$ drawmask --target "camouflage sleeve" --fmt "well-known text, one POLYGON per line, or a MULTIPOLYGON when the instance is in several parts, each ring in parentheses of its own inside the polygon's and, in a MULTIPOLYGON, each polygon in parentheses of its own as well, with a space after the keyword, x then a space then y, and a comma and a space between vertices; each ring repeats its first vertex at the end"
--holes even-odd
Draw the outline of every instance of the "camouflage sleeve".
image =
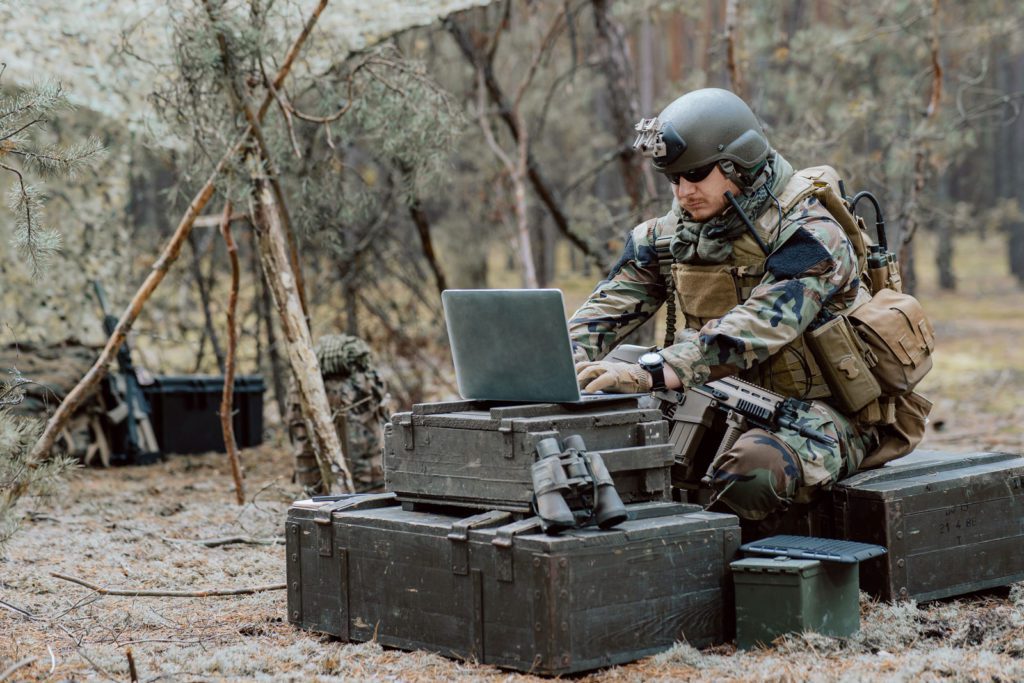
POLYGON ((582 349, 591 360, 601 359, 623 338, 652 316, 666 299, 667 288, 659 272, 657 255, 654 247, 656 218, 634 228, 628 236, 623 252, 606 279, 601 282, 583 305, 569 319, 569 334, 575 348, 582 349))
POLYGON ((825 302, 848 300, 855 296, 859 285, 856 256, 853 247, 840 226, 830 217, 805 214, 783 230, 783 237, 767 259, 765 275, 748 299, 721 317, 706 324, 700 331, 700 343, 708 366, 727 365, 741 370, 765 360, 801 335, 819 313, 825 302))

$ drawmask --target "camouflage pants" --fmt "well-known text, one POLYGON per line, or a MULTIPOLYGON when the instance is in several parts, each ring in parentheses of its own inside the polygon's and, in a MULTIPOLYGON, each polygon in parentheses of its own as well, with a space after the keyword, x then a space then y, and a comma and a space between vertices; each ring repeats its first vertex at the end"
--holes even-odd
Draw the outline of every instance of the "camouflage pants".
POLYGON ((729 450, 718 456, 712 464, 711 484, 717 498, 744 519, 759 520, 788 508, 791 503, 809 503, 820 490, 829 488, 835 481, 854 472, 871 448, 874 437, 873 430, 861 430, 850 420, 819 401, 814 401, 809 410, 802 411, 798 418, 800 425, 814 428, 835 439, 836 445, 828 446, 802 436, 790 429, 780 429, 776 434, 760 429, 752 429, 744 433, 729 450))

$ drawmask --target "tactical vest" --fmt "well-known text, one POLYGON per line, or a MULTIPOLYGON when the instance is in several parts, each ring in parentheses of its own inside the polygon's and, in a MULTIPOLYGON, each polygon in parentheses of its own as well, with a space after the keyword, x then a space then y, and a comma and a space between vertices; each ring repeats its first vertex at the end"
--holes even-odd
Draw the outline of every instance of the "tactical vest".
MULTIPOLYGON (((702 265, 674 263, 668 249, 675 226, 662 225, 656 245, 662 274, 669 279, 668 284, 675 292, 685 327, 698 330, 710 321, 721 317, 734 307, 746 301, 765 274, 766 257, 752 235, 747 232, 733 242, 733 253, 730 259, 720 264, 702 265)), ((739 377, 782 395, 804 399, 824 399, 832 395, 813 355, 807 347, 805 336, 801 335, 767 359, 741 372, 739 377)), ((864 240, 858 222, 843 206, 838 193, 838 174, 830 166, 820 166, 797 171, 778 197, 783 216, 783 229, 787 228, 785 220, 793 209, 814 194, 820 201, 811 208, 811 213, 829 217, 837 221, 854 244, 858 257, 859 272, 864 272, 864 240)), ((780 238, 778 208, 772 202, 755 223, 759 236, 772 249, 780 238)), ((863 286, 855 302, 849 307, 835 310, 840 313, 855 307, 871 296, 863 286)), ((674 311, 670 309, 666 345, 674 334, 674 311)), ((670 214, 659 221, 675 221, 674 215, 670 214)))

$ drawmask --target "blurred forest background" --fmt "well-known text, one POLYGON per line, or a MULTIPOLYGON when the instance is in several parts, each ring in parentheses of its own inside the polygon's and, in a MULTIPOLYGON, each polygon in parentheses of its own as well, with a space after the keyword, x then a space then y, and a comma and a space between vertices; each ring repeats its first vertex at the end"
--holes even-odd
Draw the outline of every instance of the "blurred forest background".
MULTIPOLYGON (((739 2, 718 0, 499 0, 495 2, 392 2, 370 11, 353 2, 331 3, 262 124, 297 242, 314 338, 335 331, 360 335, 374 348, 398 407, 454 392, 438 295, 444 287, 556 286, 574 308, 615 259, 630 226, 668 209, 670 186, 630 151, 633 124, 693 87, 726 86, 745 97, 766 124, 772 143, 798 167, 828 163, 840 170, 851 190, 870 189, 882 199, 891 244, 903 245, 904 275, 917 290, 952 291, 998 273, 1000 291, 1024 284, 1024 178, 1018 155, 1024 147, 1024 4, 1007 0, 941 3, 936 0, 739 2)), ((99 279, 119 313, 140 284, 195 193, 244 126, 220 71, 224 47, 242 79, 258 97, 314 2, 256 0, 221 3, 216 24, 202 2, 130 3, 94 1, 82 4, 0 2, 0 27, 9 54, 0 89, 7 98, 58 80, 75 110, 58 112, 29 131, 37 146, 100 138, 106 155, 70 179, 45 178, 39 189, 48 199, 40 217, 60 235, 61 245, 39 278, 32 253, 12 246, 18 237, 15 212, 0 212, 3 343, 55 345, 71 339, 98 345, 105 340, 89 281, 99 279)), ((220 372, 225 357, 223 323, 231 268, 217 228, 226 196, 233 199, 241 270, 239 372, 264 372, 278 410, 283 408, 287 371, 276 318, 248 224, 247 170, 240 165, 227 171, 177 262, 132 329, 137 364, 161 372, 220 372)), ((0 183, 14 187, 18 179, 4 171, 0 183)))
MULTIPOLYGON (((268 258, 268 223, 293 238, 313 339, 338 332, 359 335, 372 347, 396 410, 457 394, 439 301, 445 287, 561 287, 570 313, 616 260, 631 226, 669 210, 671 186, 632 151, 633 126, 688 90, 708 86, 731 88, 752 103, 774 145, 796 167, 833 164, 853 191, 870 190, 882 200, 891 248, 901 251, 905 283, 919 296, 936 327, 935 366, 918 388, 936 402, 922 449, 1024 451, 1024 165, 1024 3, 1012 0, 783 0, 73 0, 0 1, 0 185, 10 204, 0 210, 0 609, 0 678, 31 671, 41 679, 136 678, 131 648, 144 675, 243 680, 342 674, 354 679, 509 679, 509 672, 324 640, 287 624, 284 591, 198 602, 84 597, 45 572, 57 570, 100 583, 187 588, 280 582, 285 511, 301 492, 281 422, 291 373, 301 376, 310 346, 271 296, 293 275, 268 258), (39 425, 12 412, 26 380, 79 383, 107 339, 91 281, 102 282, 115 315, 168 265, 167 275, 129 327, 135 365, 156 374, 224 373, 228 346, 227 323, 235 253, 239 270, 237 372, 266 377, 267 443, 245 452, 250 495, 243 495, 238 458, 231 458, 237 500, 230 500, 228 458, 180 455, 148 467, 81 470, 67 496, 31 497, 60 489, 72 460, 47 457, 39 425), (166 258, 172 235, 184 236, 177 261, 166 258), (286 56, 322 10, 292 64, 286 56), (188 233, 190 209, 210 194, 214 192, 188 233), (226 247, 224 224, 230 225, 237 253, 226 247), (19 523, 27 530, 4 545, 19 523)), ((660 658, 601 673, 601 680, 697 679, 1019 680, 1024 592, 1018 584, 1008 596, 930 606, 865 604, 861 639, 798 636, 749 653, 697 652, 684 643, 660 658)), ((657 319, 639 332, 655 338, 657 319)), ((45 390, 26 403, 55 398, 45 390)))

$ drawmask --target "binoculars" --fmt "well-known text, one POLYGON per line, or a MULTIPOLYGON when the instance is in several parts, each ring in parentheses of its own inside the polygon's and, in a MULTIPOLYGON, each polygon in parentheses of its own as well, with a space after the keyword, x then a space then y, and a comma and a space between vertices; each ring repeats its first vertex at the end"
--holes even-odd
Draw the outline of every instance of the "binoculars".
POLYGON ((544 438, 536 444, 537 461, 532 465, 532 478, 536 502, 536 511, 541 520, 542 530, 553 535, 567 529, 585 526, 593 521, 602 529, 614 527, 627 519, 628 514, 599 452, 588 452, 581 435, 569 435, 561 445, 556 437, 544 438))

